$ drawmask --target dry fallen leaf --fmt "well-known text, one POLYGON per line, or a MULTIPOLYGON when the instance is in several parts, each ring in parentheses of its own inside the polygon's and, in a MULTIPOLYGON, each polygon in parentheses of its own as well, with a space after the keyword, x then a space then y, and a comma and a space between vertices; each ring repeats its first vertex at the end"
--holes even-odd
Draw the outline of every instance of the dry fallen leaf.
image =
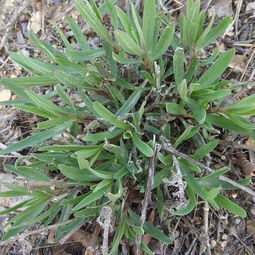
POLYGON ((254 10, 255 12, 255 2, 251 2, 247 4, 246 8, 246 12, 254 10))
POLYGON ((233 14, 232 5, 232 1, 220 0, 216 1, 213 5, 214 9, 215 7, 215 12, 218 17, 232 16, 233 14))
POLYGON ((0 91, 0 102, 10 100, 11 96, 11 91, 7 89, 3 89, 1 90, 0 91))
POLYGON ((233 59, 231 64, 230 65, 230 66, 233 70, 234 71, 238 73, 241 72, 241 73, 245 70, 246 64, 247 63, 245 63, 247 59, 245 55, 238 55, 236 54, 233 59))
POLYGON ((246 223, 246 229, 248 234, 252 234, 254 240, 255 238, 255 225, 253 220, 247 220, 246 223))
POLYGON ((80 243, 86 248, 92 245, 91 240, 91 235, 87 233, 86 232, 81 230, 78 230, 72 234, 68 240, 68 241, 73 242, 78 242, 80 243))
POLYGON ((250 147, 254 147, 255 149, 255 140, 251 137, 249 137, 245 144, 246 146, 250 147))
POLYGON ((40 31, 41 27, 41 13, 42 12, 38 11, 36 12, 32 15, 32 16, 30 20, 29 26, 29 30, 32 30, 34 33, 38 33, 40 31))

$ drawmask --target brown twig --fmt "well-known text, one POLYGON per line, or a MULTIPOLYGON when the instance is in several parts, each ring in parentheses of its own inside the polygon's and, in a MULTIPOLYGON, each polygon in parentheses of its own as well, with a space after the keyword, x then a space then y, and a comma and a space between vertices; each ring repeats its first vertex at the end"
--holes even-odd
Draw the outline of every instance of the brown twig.
POLYGON ((10 238, 8 240, 0 242, 0 246, 2 246, 13 242, 17 240, 21 240, 28 236, 45 232, 46 231, 57 228, 61 226, 66 225, 74 221, 73 220, 73 219, 67 221, 55 224, 45 227, 40 228, 35 230, 29 231, 23 233, 10 238))
MULTIPOLYGON (((151 192, 153 185, 154 178, 155 166, 157 159, 157 154, 160 149, 160 145, 155 145, 154 154, 151 158, 150 161, 148 174, 146 190, 142 206, 142 210, 140 220, 141 218, 141 226, 142 228, 144 224, 146 219, 146 214, 149 202, 150 200, 151 202, 151 192)), ((136 254, 141 254, 140 247, 142 240, 142 235, 138 234, 136 238, 136 254)))
POLYGON ((229 178, 224 176, 220 176, 219 179, 228 183, 246 192, 252 196, 255 197, 255 192, 249 188, 242 185, 234 181, 229 178))
POLYGON ((236 12, 234 20, 235 26, 235 36, 238 40, 238 25, 239 17, 243 1, 244 0, 239 0, 237 4, 236 12))
MULTIPOLYGON (((173 148, 171 144, 165 137, 161 136, 161 140, 163 141, 163 148, 167 151, 188 161, 206 170, 211 172, 214 171, 214 170, 208 167, 184 154, 173 148)), ((252 196, 255 197, 255 192, 249 188, 242 185, 224 176, 220 176, 219 179, 233 185, 234 186, 246 192, 252 196)))
POLYGON ((162 143, 164 149, 169 152, 178 157, 180 157, 188 161, 189 162, 194 164, 198 166, 202 169, 211 172, 215 171, 209 167, 208 167, 201 163, 193 159, 187 155, 175 149, 170 142, 170 141, 163 136, 161 136, 160 139, 162 143))
POLYGON ((243 79, 249 66, 253 59, 255 54, 255 48, 254 48, 250 57, 245 67, 240 79, 240 81, 241 83, 243 79))
POLYGON ((108 255, 109 244, 108 242, 109 236, 109 232, 111 227, 111 223, 112 211, 111 207, 107 206, 104 206, 101 211, 99 218, 98 217, 97 221, 101 227, 102 227, 104 232, 103 233, 103 238, 102 251, 102 255, 108 255))

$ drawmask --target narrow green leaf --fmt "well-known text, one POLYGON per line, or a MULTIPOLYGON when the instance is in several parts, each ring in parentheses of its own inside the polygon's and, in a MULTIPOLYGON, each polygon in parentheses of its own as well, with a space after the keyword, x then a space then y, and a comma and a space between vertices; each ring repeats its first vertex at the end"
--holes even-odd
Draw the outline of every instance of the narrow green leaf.
POLYGON ((252 95, 245 97, 237 102, 233 104, 226 108, 226 111, 230 113, 237 114, 241 114, 246 115, 250 111, 255 110, 255 94, 252 94, 252 95))
POLYGON ((140 98, 142 94, 144 85, 142 85, 136 89, 125 102, 117 112, 116 111, 116 116, 118 117, 122 117, 126 114, 130 112, 136 104, 140 98))
POLYGON ((67 21, 72 30, 72 32, 73 32, 76 39, 78 43, 83 50, 85 50, 89 49, 89 45, 86 38, 84 34, 73 18, 69 16, 69 17, 66 18, 67 21))
POLYGON ((211 201, 209 200, 214 200, 219 194, 222 189, 221 187, 214 187, 216 188, 211 188, 208 192, 206 196, 206 200, 211 201))
POLYGON ((98 149, 102 147, 102 145, 89 146, 87 145, 71 145, 73 144, 67 145, 59 145, 55 144, 57 145, 52 145, 39 148, 39 151, 61 151, 65 152, 74 151, 89 150, 89 151, 94 149, 98 149))
POLYGON ((167 26, 162 33, 155 47, 153 47, 151 56, 153 60, 157 59, 163 55, 167 50, 171 44, 172 41, 175 28, 176 27, 172 24, 168 26, 167 26))
POLYGON ((80 0, 76 1, 76 6, 78 10, 85 19, 86 21, 97 34, 102 38, 112 44, 112 39, 110 35, 110 34, 106 28, 102 23, 101 20, 95 12, 91 5, 90 5, 89 1, 85 0, 80 0))
POLYGON ((234 55, 235 51, 234 49, 230 49, 220 56, 216 61, 202 76, 198 81, 202 86, 211 84, 217 80, 226 69, 231 62, 234 55))
POLYGON ((31 136, 20 141, 10 146, 4 150, 3 149, 0 153, 0 155, 2 155, 15 151, 19 151, 29 147, 31 147, 42 142, 47 140, 57 135, 62 133, 67 129, 71 127, 73 121, 67 121, 61 125, 41 132, 36 133, 31 136))
POLYGON ((60 26, 56 26, 57 33, 58 33, 66 48, 71 49, 72 49, 72 47, 70 43, 63 32, 59 27, 60 26))
POLYGON ((106 120, 111 124, 115 126, 120 128, 121 129, 125 129, 123 130, 129 129, 129 125, 123 121, 118 119, 117 117, 101 104, 99 102, 95 102, 94 101, 93 106, 95 110, 102 118, 106 120))
POLYGON ((129 64, 136 64, 141 62, 141 60, 136 58, 128 58, 123 55, 124 54, 119 54, 113 53, 113 58, 119 63, 128 65, 129 64))
POLYGON ((156 14, 156 4, 155 0, 147 0, 144 2, 143 21, 143 28, 142 26, 143 31, 144 39, 146 47, 148 51, 151 51, 153 47, 153 43, 155 26, 156 14))
POLYGON ((33 169, 32 167, 15 167, 14 165, 10 165, 8 164, 4 166, 10 171, 18 175, 33 181, 42 182, 48 182, 52 179, 45 174, 37 169, 33 169))
POLYGON ((58 94, 62 100, 62 101, 68 105, 72 108, 74 112, 76 111, 74 103, 64 90, 64 88, 59 84, 55 86, 56 90, 58 94))
POLYGON ((115 36, 120 46, 128 53, 139 56, 143 56, 144 54, 144 50, 134 41, 130 35, 120 30, 117 30, 113 33, 115 33, 115 36))
POLYGON ((23 104, 16 104, 13 106, 17 109, 31 113, 32 113, 39 116, 46 118, 56 118, 56 115, 53 114, 46 111, 42 109, 37 108, 39 107, 23 104))
POLYGON ((206 111, 202 105, 201 105, 195 100, 191 98, 187 98, 186 103, 191 110, 195 119, 197 120, 199 124, 201 124, 205 121, 206 117, 206 111))
POLYGON ((30 90, 28 90, 25 92, 32 102, 37 106, 57 116, 61 113, 67 114, 67 113, 63 108, 58 106, 50 101, 30 90))
POLYGON ((174 144, 175 149, 176 148, 184 141, 189 139, 195 135, 195 134, 199 132, 200 128, 199 126, 188 126, 182 134, 182 135, 178 137, 174 144))
POLYGON ((0 80, 0 84, 4 84, 6 82, 11 82, 16 84, 19 86, 26 87, 24 88, 39 86, 55 85, 58 81, 53 77, 49 77, 48 75, 43 75, 41 76, 24 77, 12 78, 5 78, 0 80))
POLYGON ((215 149, 215 147, 219 144, 219 140, 216 139, 216 140, 211 141, 208 143, 204 145, 197 150, 196 151, 194 155, 192 155, 192 158, 198 160, 203 158, 204 157, 214 149, 215 149))
POLYGON ((215 180, 215 178, 218 182, 220 176, 228 172, 229 170, 230 172, 230 168, 226 167, 225 167, 218 169, 208 175, 204 176, 205 177, 200 178, 199 183, 200 183, 206 186, 207 185, 211 182, 215 180))
POLYGON ((184 74, 184 51, 183 49, 178 47, 175 51, 173 59, 173 63, 174 73, 175 81, 177 85, 178 86, 181 82, 183 80, 184 74))
POLYGON ((131 34, 131 25, 132 27, 131 20, 129 18, 121 8, 117 7, 116 8, 117 14, 125 30, 128 34, 131 34))
POLYGON ((199 44, 196 46, 200 49, 204 48, 208 45, 214 41, 219 37, 224 34, 224 33, 228 27, 232 22, 232 18, 230 17, 225 17, 219 24, 212 29, 210 29, 210 30, 203 40, 201 40, 199 44))
POLYGON ((217 91, 206 89, 208 90, 200 90, 196 92, 192 93, 192 97, 198 98, 198 99, 209 102, 212 101, 220 99, 225 97, 231 94, 231 90, 229 89, 222 89, 217 91))
MULTIPOLYGON (((150 223, 146 221, 145 222, 143 226, 144 231, 150 235, 154 238, 163 242, 167 244, 171 244, 172 242, 172 240, 159 229, 155 227, 150 223)), ((135 224, 135 225, 139 225, 141 224, 140 217, 135 213, 131 210, 129 210, 129 214, 130 218, 135 224)))
POLYGON ((218 205, 224 208, 230 212, 237 215, 241 217, 247 217, 247 214, 245 210, 230 200, 224 196, 219 194, 215 199, 218 205))
POLYGON ((91 204, 97 200, 103 197, 106 191, 109 187, 109 185, 95 192, 93 192, 89 194, 80 202, 73 208, 73 211, 76 211, 81 209, 91 204))
POLYGON ((142 242, 141 244, 141 248, 146 254, 150 255, 154 255, 154 251, 153 253, 150 248, 144 243, 146 242, 142 242))
POLYGON ((246 132, 250 131, 238 125, 230 119, 226 118, 226 117, 213 114, 209 114, 206 116, 206 120, 208 121, 213 125, 223 128, 227 130, 231 130, 243 133, 248 133, 246 132))
POLYGON ((141 153, 142 153, 146 156, 148 157, 152 157, 154 154, 154 152, 150 146, 146 143, 142 141, 136 133, 133 133, 132 138, 133 141, 135 145, 141 153))
POLYGON ((115 255, 118 250, 119 245, 125 230, 126 224, 125 218, 124 220, 123 217, 120 221, 120 222, 115 233, 114 238, 112 244, 112 248, 110 252, 110 255, 115 255))
POLYGON ((96 181, 101 180, 101 178, 96 176, 86 169, 82 169, 69 166, 61 164, 57 166, 61 172, 62 173, 69 178, 73 180, 80 181, 88 181, 88 182, 92 181, 96 181))
POLYGON ((79 50, 71 49, 67 49, 65 52, 68 57, 73 60, 79 62, 91 62, 95 60, 97 58, 101 57, 105 55, 105 50, 102 48, 96 48, 94 49, 79 50))
POLYGON ((111 139, 121 134, 122 132, 123 134, 123 131, 119 129, 114 129, 116 130, 110 131, 101 132, 93 134, 89 134, 85 136, 84 136, 83 140, 86 141, 95 142, 107 140, 111 139))
POLYGON ((185 109, 184 108, 184 107, 179 104, 175 103, 166 103, 166 109, 168 113, 176 115, 185 115, 187 114, 185 109))

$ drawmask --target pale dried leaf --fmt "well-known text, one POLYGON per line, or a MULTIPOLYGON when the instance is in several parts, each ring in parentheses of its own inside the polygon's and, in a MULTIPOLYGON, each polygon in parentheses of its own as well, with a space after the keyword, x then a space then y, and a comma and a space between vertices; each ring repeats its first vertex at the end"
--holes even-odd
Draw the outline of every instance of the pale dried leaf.
POLYGON ((31 29, 34 33, 38 33, 40 31, 41 27, 41 13, 42 12, 38 11, 36 12, 32 15, 32 16, 30 20, 29 29, 30 31, 31 29))
POLYGON ((0 102, 10 100, 11 96, 11 91, 7 89, 3 89, 1 90, 0 91, 0 102))
POLYGON ((215 8, 215 12, 218 17, 232 16, 233 14, 232 5, 232 1, 220 0, 219 0, 215 2, 213 6, 215 8))
POLYGON ((251 2, 247 4, 246 8, 246 12, 254 10, 255 12, 255 2, 251 2))
POLYGON ((250 147, 254 147, 255 149, 255 140, 251 137, 249 137, 245 144, 246 146, 250 147))

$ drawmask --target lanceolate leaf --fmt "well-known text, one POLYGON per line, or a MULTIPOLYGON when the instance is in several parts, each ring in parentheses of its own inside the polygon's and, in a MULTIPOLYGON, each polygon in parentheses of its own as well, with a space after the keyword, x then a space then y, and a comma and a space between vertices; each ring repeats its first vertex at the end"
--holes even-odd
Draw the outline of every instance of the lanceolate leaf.
POLYGON ((184 75, 184 50, 181 48, 177 48, 174 54, 173 61, 174 75, 177 86, 180 84, 183 79, 184 75))
POLYGON ((249 96, 244 98, 228 107, 226 110, 228 111, 226 112, 237 114, 245 115, 250 112, 253 112, 255 115, 255 94, 249 96))
POLYGON ((143 85, 140 86, 142 87, 137 88, 126 101, 122 106, 116 113, 117 118, 118 117, 121 117, 130 112, 132 109, 136 104, 140 98, 143 91, 143 85))
POLYGON ((115 32, 115 36, 119 44, 126 52, 131 54, 141 56, 144 54, 144 50, 136 43, 130 35, 120 30, 116 30, 115 32))
POLYGON ((237 215, 241 217, 246 217, 247 215, 246 211, 242 208, 224 196, 219 194, 215 199, 216 203, 220 206, 224 208, 230 212, 237 215))
POLYGON ((4 150, 3 149, 0 153, 0 155, 2 155, 15 151, 19 151, 29 147, 31 147, 42 142, 47 140, 55 136, 64 132, 64 131, 72 126, 73 121, 68 121, 66 122, 53 128, 45 130, 41 132, 36 133, 31 136, 20 141, 10 146, 4 150))
MULTIPOLYGON (((143 226, 144 231, 150 235, 154 238, 163 242, 167 244, 171 244, 172 242, 172 240, 159 229, 155 227, 150 223, 146 221, 143 226)), ((140 218, 137 214, 130 210, 129 211, 130 219, 137 225, 139 226, 140 224, 140 218)))
POLYGON ((73 211, 76 211, 81 209, 82 208, 83 208, 88 205, 91 204, 97 200, 103 197, 107 189, 109 189, 109 185, 95 192, 93 192, 89 194, 79 203, 73 208, 73 211))
POLYGON ((49 182, 50 180, 50 178, 45 174, 37 169, 33 169, 32 167, 16 167, 12 165, 5 165, 7 169, 8 169, 12 172, 18 175, 26 178, 33 181, 42 182, 49 182))
POLYGON ((199 44, 196 46, 200 49, 204 48, 211 43, 225 32, 228 27, 231 23, 232 22, 232 18, 230 17, 225 17, 219 24, 212 29, 210 31, 203 40, 201 40, 199 44))
POLYGON ((76 168, 69 166, 61 164, 59 165, 58 166, 59 170, 66 176, 71 179, 73 180, 80 181, 96 181, 102 179, 92 174, 86 169, 82 169, 76 168))
POLYGON ((170 45, 172 41, 175 27, 172 23, 172 25, 167 26, 162 33, 160 38, 154 48, 153 46, 152 53, 152 59, 156 59, 163 55, 166 51, 170 45))
POLYGON ((201 124, 205 121, 206 117, 206 112, 202 105, 201 105, 195 100, 191 98, 188 98, 186 102, 188 106, 191 110, 195 119, 197 120, 199 124, 201 124))
POLYGON ((218 145, 219 141, 219 140, 216 139, 216 140, 211 141, 198 149, 192 157, 193 158, 197 160, 201 159, 209 153, 218 145))
POLYGON ((93 30, 95 30, 97 34, 107 41, 112 44, 112 40, 110 34, 107 30, 105 26, 104 26, 99 18, 93 9, 88 0, 78 0, 76 3, 77 8, 85 19, 89 24, 93 30))
POLYGON ((118 119, 117 117, 101 104, 99 102, 95 102, 94 101, 93 106, 96 111, 102 118, 106 120, 111 124, 115 126, 120 128, 121 129, 128 129, 129 127, 129 125, 123 121, 118 119))
POLYGON ((223 55, 219 57, 216 61, 202 76, 198 81, 202 86, 209 85, 216 81, 226 69, 231 62, 234 55, 235 51, 234 49, 229 49, 231 50, 226 51, 223 55))
POLYGON ((156 5, 155 1, 157 0, 146 0, 144 3, 143 22, 143 31, 145 43, 148 50, 151 50, 153 46, 153 41, 155 25, 156 15, 156 5))
POLYGON ((138 149, 140 151, 146 156, 148 157, 152 157, 154 154, 154 153, 151 147, 140 139, 138 135, 134 133, 132 136, 132 139, 135 145, 138 149))
POLYGON ((83 33, 79 26, 77 24, 72 17, 68 16, 70 17, 67 17, 67 21, 72 30, 72 31, 74 34, 77 41, 82 49, 87 50, 89 47, 89 45, 86 38, 83 33))

